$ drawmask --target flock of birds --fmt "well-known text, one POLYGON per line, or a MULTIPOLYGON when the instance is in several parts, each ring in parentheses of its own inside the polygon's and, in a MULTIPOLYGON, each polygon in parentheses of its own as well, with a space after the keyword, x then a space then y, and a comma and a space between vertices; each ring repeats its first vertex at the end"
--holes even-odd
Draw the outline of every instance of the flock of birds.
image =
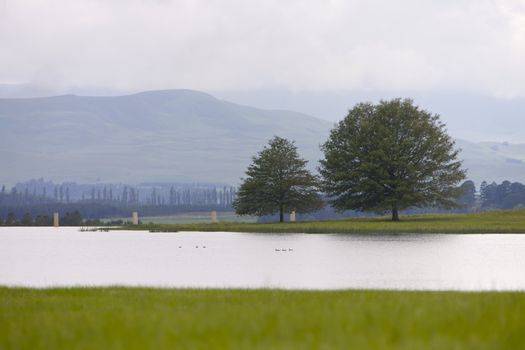
MULTIPOLYGON (((275 251, 278 252, 292 252, 293 250, 293 248, 275 248, 275 251)), ((197 245, 195 247, 197 250, 199 247, 203 249, 204 249, 207 247, 204 245, 201 246, 197 245)), ((183 248, 181 247, 183 246, 178 246, 179 249, 183 248)))

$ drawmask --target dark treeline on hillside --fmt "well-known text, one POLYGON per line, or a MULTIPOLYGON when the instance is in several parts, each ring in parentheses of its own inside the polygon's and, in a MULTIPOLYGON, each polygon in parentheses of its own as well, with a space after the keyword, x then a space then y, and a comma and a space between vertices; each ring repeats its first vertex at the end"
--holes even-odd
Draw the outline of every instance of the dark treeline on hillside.
POLYGON ((230 206, 235 196, 235 187, 204 183, 187 184, 183 183, 145 183, 137 185, 117 184, 80 184, 73 182, 66 182, 59 184, 41 179, 18 183, 8 191, 3 185, 2 193, 7 193, 11 195, 12 204, 43 202, 64 203, 93 202, 117 205, 180 206, 230 206))
MULTIPOLYGON (((115 206, 110 204, 96 203, 84 203, 79 202, 75 203, 39 203, 30 205, 10 206, 4 206, 0 203, 0 224, 5 222, 9 216, 16 218, 18 222, 27 214, 34 218, 42 217, 42 222, 46 222, 45 217, 50 218, 54 212, 58 212, 61 216, 65 213, 78 211, 83 219, 89 220, 93 220, 105 218, 131 218, 131 213, 135 210, 139 212, 141 217, 148 216, 165 216, 178 213, 197 212, 209 212, 210 210, 225 211, 231 211, 232 209, 228 207, 220 207, 212 208, 208 206, 173 206, 169 205, 155 206, 148 205, 130 206, 115 206)), ((48 219, 49 224, 51 219, 48 219)))
POLYGON ((132 211, 137 210, 143 216, 169 215, 183 212, 216 210, 221 211, 229 211, 236 194, 236 188, 228 186, 220 186, 212 184, 161 184, 153 183, 134 186, 118 184, 99 184, 91 185, 71 183, 56 184, 40 179, 18 184, 9 189, 2 185, 0 192, 0 220, 5 223, 9 214, 19 222, 25 217, 40 218, 42 223, 55 212, 64 213, 77 211, 84 219, 93 219, 117 217, 130 217, 132 211))
POLYGON ((525 185, 521 183, 517 182, 512 183, 508 181, 505 181, 500 184, 483 182, 480 188, 479 202, 482 208, 497 209, 512 209, 525 208, 525 185))
MULTIPOLYGON (((22 224, 31 222, 37 225, 51 225, 52 212, 59 212, 61 217, 61 225, 67 225, 71 217, 66 218, 66 213, 79 213, 72 221, 76 224, 81 220, 95 220, 103 218, 130 217, 133 210, 139 210, 140 217, 169 215, 178 213, 216 210, 221 211, 233 211, 231 204, 235 198, 237 189, 233 187, 215 187, 211 185, 190 185, 186 187, 162 184, 145 184, 138 187, 123 185, 94 185, 64 184, 58 185, 40 180, 33 180, 26 183, 26 188, 21 183, 8 190, 4 185, 0 190, 0 224, 22 224), (85 193, 90 193, 87 199, 85 193)), ((525 185, 521 183, 505 181, 499 184, 483 182, 478 190, 472 181, 466 181, 461 185, 464 194, 457 202, 462 205, 456 209, 445 210, 434 208, 417 208, 404 211, 404 214, 446 212, 463 213, 502 209, 525 208, 525 185)), ((297 220, 316 220, 366 216, 371 214, 352 211, 338 213, 332 208, 328 206, 320 211, 307 214, 297 214, 297 220)), ((275 221, 275 216, 262 216, 260 222, 275 221)))
MULTIPOLYGON (((116 219, 118 220, 103 221, 99 219, 84 219, 78 210, 63 213, 59 217, 59 226, 106 226, 121 225, 125 223, 132 223, 128 220, 116 219)), ((9 212, 4 220, 0 220, 0 225, 11 226, 53 226, 53 219, 52 215, 39 215, 34 217, 28 212, 27 212, 21 216, 17 216, 14 212, 9 212)))

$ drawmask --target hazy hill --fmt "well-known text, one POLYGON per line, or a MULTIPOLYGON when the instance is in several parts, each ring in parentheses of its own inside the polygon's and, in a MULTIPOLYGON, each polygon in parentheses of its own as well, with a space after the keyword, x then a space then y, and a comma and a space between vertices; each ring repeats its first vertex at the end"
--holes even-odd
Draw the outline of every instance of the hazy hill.
MULTIPOLYGON (((41 176, 59 181, 139 183, 145 181, 196 181, 236 184, 255 153, 275 134, 296 140, 301 154, 310 161, 313 169, 321 155, 319 146, 326 138, 333 124, 298 112, 258 109, 226 102, 204 93, 186 90, 168 90, 147 92, 119 97, 83 97, 71 95, 39 98, 0 99, 0 156, 2 167, 0 183, 13 184, 18 181, 41 176)), ((474 143, 459 140, 458 145, 464 150, 462 154, 471 177, 478 182, 483 179, 500 181, 506 179, 525 182, 525 145, 474 143)))
POLYGON ((197 181, 237 183, 250 161, 250 157, 274 135, 278 135, 296 140, 302 154, 308 159, 315 161, 320 157, 319 144, 325 138, 332 124, 297 112, 263 110, 239 105, 219 100, 207 94, 186 90, 170 90, 149 92, 117 97, 82 97, 70 95, 41 98, 15 99, 0 99, 0 157, 3 169, 0 175, 0 181, 9 183, 38 176, 64 181, 72 180, 85 182, 102 181, 120 181, 129 183, 147 181, 197 181))
POLYGON ((458 147, 462 149, 461 157, 464 161, 465 166, 469 171, 469 177, 473 179, 478 185, 483 180, 500 182, 504 180, 517 181, 525 183, 525 144, 517 144, 488 142, 474 143, 463 140, 456 140, 458 147))
POLYGON ((418 91, 365 91, 361 90, 341 91, 302 91, 292 92, 284 90, 245 90, 237 92, 217 92, 217 95, 224 99, 262 108, 269 106, 278 106, 282 109, 298 111, 330 120, 337 120, 345 116, 348 110, 358 103, 364 101, 378 102, 382 99, 388 99, 400 97, 409 97, 413 99, 415 104, 429 111, 440 115, 450 133, 458 138, 479 142, 487 140, 506 141, 517 143, 525 143, 525 97, 508 98, 489 96, 472 93, 472 94, 456 91, 441 92, 424 90, 418 91))

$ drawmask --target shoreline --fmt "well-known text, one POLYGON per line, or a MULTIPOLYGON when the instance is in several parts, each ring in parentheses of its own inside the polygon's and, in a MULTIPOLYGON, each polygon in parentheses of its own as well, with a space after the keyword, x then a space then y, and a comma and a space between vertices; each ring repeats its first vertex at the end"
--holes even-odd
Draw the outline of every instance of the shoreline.
POLYGON ((296 293, 351 293, 355 292, 388 293, 399 293, 446 294, 525 294, 525 289, 508 289, 490 290, 486 289, 478 290, 471 289, 467 290, 455 289, 417 289, 389 288, 347 288, 333 289, 311 288, 290 288, 268 287, 181 287, 160 286, 107 284, 109 285, 74 285, 70 286, 60 285, 43 287, 39 286, 6 285, 0 284, 0 293, 5 290, 18 291, 73 291, 77 290, 92 291, 118 290, 141 291, 159 291, 212 292, 273 292, 296 293))
MULTIPOLYGON (((167 224, 143 223, 138 225, 106 226, 59 226, 62 227, 77 227, 83 231, 148 231, 154 233, 185 232, 226 232, 249 233, 278 233, 301 234, 354 234, 358 235, 379 234, 484 234, 525 234, 525 209, 515 209, 463 214, 423 214, 403 216, 399 222, 393 222, 386 217, 372 217, 331 220, 262 223, 221 221, 214 223, 171 223, 167 224)), ((0 229, 7 228, 41 227, 46 228, 50 226, 28 226, 17 225, 13 226, 0 226, 0 229)))
POLYGON ((271 233, 299 233, 310 234, 314 233, 351 234, 480 234, 525 234, 525 209, 518 210, 507 210, 468 214, 430 214, 405 216, 398 222, 393 222, 383 217, 357 218, 338 220, 308 221, 276 223, 234 223, 230 222, 183 224, 151 224, 129 225, 122 226, 120 230, 140 230, 154 232, 177 232, 186 231, 215 232, 271 233))

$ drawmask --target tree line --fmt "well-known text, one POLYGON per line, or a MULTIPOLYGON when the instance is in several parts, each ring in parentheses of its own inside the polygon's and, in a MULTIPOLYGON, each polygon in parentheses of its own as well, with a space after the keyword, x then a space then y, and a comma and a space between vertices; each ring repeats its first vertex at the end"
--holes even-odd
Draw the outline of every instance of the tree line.
POLYGON ((480 187, 479 196, 479 201, 481 209, 518 209, 525 208, 525 185, 518 182, 503 181, 500 185, 494 182, 488 184, 487 182, 483 182, 480 187))
POLYGON ((53 186, 58 189, 54 191, 49 190, 53 183, 37 180, 22 184, 18 184, 8 191, 4 185, 0 190, 0 219, 5 222, 9 214, 20 222, 21 218, 27 214, 35 219, 40 217, 39 222, 43 223, 45 217, 51 217, 54 212, 64 213, 78 211, 84 218, 91 219, 118 217, 129 217, 131 212, 137 210, 143 216, 167 215, 192 211, 229 211, 235 198, 237 189, 232 186, 215 187, 208 185, 194 185, 186 187, 179 187, 163 185, 150 185, 137 188, 130 186, 121 186, 118 193, 116 186, 106 185, 97 188, 93 187, 89 190, 90 196, 86 198, 78 197, 78 188, 87 189, 87 185, 67 185, 53 186), (42 187, 35 186, 35 182, 42 187), (55 191, 58 197, 53 196, 55 191), (71 193, 76 193, 75 197, 71 193), (61 201, 61 192, 63 196, 61 201), (59 188, 63 188, 62 192, 59 188))
MULTIPOLYGON (((38 215, 34 218, 28 211, 20 217, 10 211, 4 221, 0 217, 0 226, 53 226, 53 217, 49 215, 38 215)), ((100 219, 84 219, 79 211, 65 212, 63 215, 59 216, 59 226, 86 226, 121 225, 125 223, 130 223, 130 221, 126 221, 121 219, 105 221, 101 221, 100 219)))
POLYGON ((118 217, 125 218, 130 218, 133 211, 138 211, 141 217, 148 216, 163 216, 181 213, 194 212, 209 212, 214 209, 219 212, 232 211, 231 207, 203 206, 178 206, 180 205, 172 206, 168 205, 158 206, 147 205, 129 206, 118 206, 107 204, 94 202, 84 203, 79 202, 75 203, 38 203, 30 205, 14 206, 0 206, 0 220, 5 222, 8 216, 15 217, 20 221, 23 216, 27 214, 34 218, 42 217, 42 219, 52 217, 54 212, 63 213, 78 211, 85 220, 93 220, 107 218, 114 218, 118 217))
MULTIPOLYGON (((53 224, 53 220, 52 216, 46 215, 39 215, 34 217, 28 212, 19 217, 13 212, 9 212, 4 220, 0 219, 0 225, 11 226, 50 226, 53 224)), ((80 226, 83 222, 81 215, 77 210, 73 212, 66 212, 60 219, 60 225, 65 226, 80 226)))
POLYGON ((14 205, 46 202, 65 203, 87 202, 110 203, 117 205, 149 205, 153 206, 170 205, 190 206, 194 205, 201 206, 205 205, 230 206, 234 199, 236 188, 232 186, 222 186, 213 184, 201 183, 189 184, 147 183, 134 186, 123 184, 81 184, 70 182, 58 184, 42 179, 35 179, 18 183, 9 190, 3 185, 0 192, 4 195, 4 204, 14 205))
MULTIPOLYGON (((18 225, 29 226, 52 226, 52 213, 56 211, 64 215, 60 219, 60 226, 103 225, 99 218, 124 217, 129 217, 132 211, 137 210, 143 216, 167 215, 192 211, 210 211, 207 207, 154 206, 124 207, 113 207, 97 203, 80 203, 72 204, 62 203, 58 206, 32 202, 31 206, 24 206, 7 208, 0 206, 0 225, 14 226, 18 225)), ((473 181, 467 180, 459 186, 461 195, 456 200, 457 206, 450 209, 442 209, 431 207, 403 211, 407 213, 423 213, 446 212, 463 213, 502 209, 518 209, 525 208, 525 185, 519 182, 504 181, 499 184, 495 182, 490 183, 483 181, 478 189, 473 181)), ((335 210, 330 206, 325 206, 317 211, 297 213, 297 220, 316 220, 359 217, 370 215, 359 211, 349 210, 342 213, 335 210)), ((269 215, 261 215, 260 222, 267 222, 279 220, 279 216, 269 215)), ((110 222, 116 225, 122 224, 123 221, 115 220, 110 222)), ((323 204, 330 199, 322 196, 323 204)), ((0 204, 4 194, 0 193, 0 204)), ((222 208, 227 211, 232 208, 222 208)))

